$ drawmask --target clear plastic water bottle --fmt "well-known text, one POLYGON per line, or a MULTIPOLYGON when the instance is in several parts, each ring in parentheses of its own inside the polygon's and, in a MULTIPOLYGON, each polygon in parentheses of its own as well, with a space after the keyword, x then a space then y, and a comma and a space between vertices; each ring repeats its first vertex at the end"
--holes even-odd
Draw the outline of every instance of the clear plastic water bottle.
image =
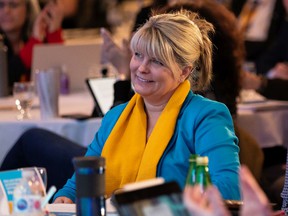
POLYGON ((22 178, 17 186, 15 187, 13 195, 13 215, 18 216, 40 216, 45 215, 42 213, 41 204, 41 200, 42 196, 41 187, 39 181, 35 179, 34 172, 31 170, 23 170, 22 173, 22 178))

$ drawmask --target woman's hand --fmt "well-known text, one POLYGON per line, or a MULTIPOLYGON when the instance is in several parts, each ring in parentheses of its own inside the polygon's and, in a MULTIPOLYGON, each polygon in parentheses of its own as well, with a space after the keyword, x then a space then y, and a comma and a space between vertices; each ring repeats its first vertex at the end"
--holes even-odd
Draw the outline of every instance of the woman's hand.
POLYGON ((56 204, 64 203, 69 204, 73 204, 73 201, 70 199, 66 197, 62 196, 61 197, 57 197, 53 203, 56 204))
POLYGON ((64 7, 61 1, 50 1, 45 7, 43 10, 47 15, 47 24, 48 26, 47 31, 50 33, 54 32, 60 28, 61 28, 62 23, 64 15, 64 7))
POLYGON ((241 87, 244 89, 250 89, 257 90, 261 88, 261 77, 253 73, 246 71, 242 71, 241 74, 241 87))
POLYGON ((131 57, 131 52, 129 46, 129 44, 127 40, 123 40, 122 45, 122 47, 117 46, 115 42, 113 41, 112 37, 109 32, 105 29, 101 27, 101 35, 103 39, 103 42, 101 56, 101 63, 105 64, 106 63, 110 63, 117 69, 120 76, 123 76, 127 78, 125 79, 130 79, 130 66, 129 68, 131 57))
POLYGON ((33 26, 32 36, 37 39, 41 41, 42 41, 46 38, 47 32, 51 33, 57 30, 61 27, 63 19, 63 8, 62 4, 58 1, 56 4, 52 1, 50 1, 39 14, 36 19, 33 26))
POLYGON ((243 200, 244 205, 242 206, 240 215, 244 216, 248 215, 259 216, 271 216, 273 215, 271 207, 268 199, 256 181, 247 167, 242 165, 239 172, 241 187, 242 188, 243 200))
POLYGON ((281 79, 288 80, 288 63, 286 62, 280 62, 276 64, 274 68, 273 67, 269 73, 268 72, 269 77, 273 78, 274 79, 281 79))
POLYGON ((202 194, 199 186, 189 186, 185 188, 184 193, 183 200, 184 198, 184 203, 191 215, 196 216, 230 216, 230 214, 227 209, 217 188, 213 186, 209 186, 206 190, 204 194, 202 194))
POLYGON ((46 35, 46 30, 48 26, 47 19, 47 14, 45 12, 41 11, 38 15, 33 25, 32 36, 37 39, 41 41, 43 41, 45 39, 46 35))

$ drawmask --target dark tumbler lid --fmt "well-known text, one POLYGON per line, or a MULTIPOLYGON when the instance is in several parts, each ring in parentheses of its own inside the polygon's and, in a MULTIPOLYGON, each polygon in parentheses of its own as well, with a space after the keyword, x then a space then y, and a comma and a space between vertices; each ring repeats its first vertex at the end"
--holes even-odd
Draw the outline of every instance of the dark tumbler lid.
POLYGON ((96 169, 100 167, 104 167, 105 165, 105 159, 104 157, 90 156, 87 156, 83 157, 76 157, 72 159, 75 168, 94 168, 96 169))

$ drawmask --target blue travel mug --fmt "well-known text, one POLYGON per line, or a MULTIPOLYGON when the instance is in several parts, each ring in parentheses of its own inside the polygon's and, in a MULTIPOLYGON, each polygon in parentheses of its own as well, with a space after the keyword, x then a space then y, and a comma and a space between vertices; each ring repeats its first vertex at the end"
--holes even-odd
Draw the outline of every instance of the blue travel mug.
POLYGON ((75 171, 76 179, 76 208, 77 216, 106 216, 105 195, 105 158, 101 157, 94 157, 90 156, 88 157, 77 157, 73 158, 73 163, 75 171))

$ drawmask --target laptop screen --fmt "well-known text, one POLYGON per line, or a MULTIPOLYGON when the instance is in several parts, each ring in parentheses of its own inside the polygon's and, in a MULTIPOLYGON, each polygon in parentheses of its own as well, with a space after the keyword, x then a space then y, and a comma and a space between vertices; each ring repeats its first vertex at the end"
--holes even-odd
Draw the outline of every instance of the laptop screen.
POLYGON ((34 73, 38 70, 46 70, 50 68, 56 67, 65 68, 66 71, 69 78, 70 90, 73 91, 85 90, 86 88, 85 80, 90 77, 98 76, 101 72, 102 66, 100 62, 101 56, 101 48, 102 42, 96 43, 82 44, 47 44, 39 45, 35 46, 33 50, 32 67, 32 80, 34 77, 34 73))

